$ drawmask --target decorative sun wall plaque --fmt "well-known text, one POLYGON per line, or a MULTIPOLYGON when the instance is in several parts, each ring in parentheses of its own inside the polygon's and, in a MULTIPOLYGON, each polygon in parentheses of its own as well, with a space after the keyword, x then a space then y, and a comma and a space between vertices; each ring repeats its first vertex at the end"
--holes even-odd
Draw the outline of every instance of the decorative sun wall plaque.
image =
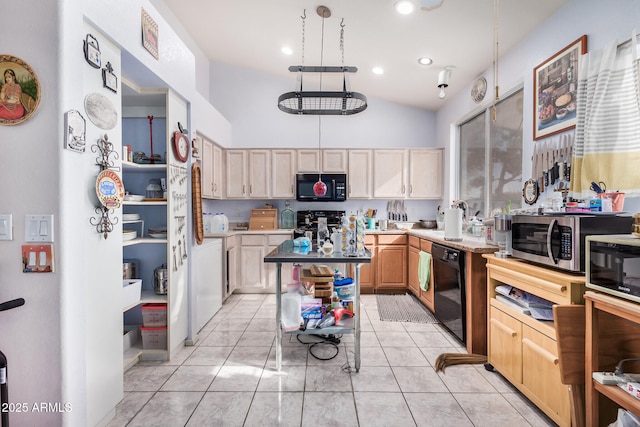
POLYGON ((2 76, 0 83, 0 124, 5 125, 14 125, 19 124, 29 119, 35 112, 38 106, 41 95, 38 77, 28 64, 20 58, 10 55, 0 54, 0 76, 2 76))
POLYGON ((146 50, 150 52, 155 59, 159 59, 158 42, 158 26, 156 22, 150 17, 146 11, 142 7, 142 43, 146 50))

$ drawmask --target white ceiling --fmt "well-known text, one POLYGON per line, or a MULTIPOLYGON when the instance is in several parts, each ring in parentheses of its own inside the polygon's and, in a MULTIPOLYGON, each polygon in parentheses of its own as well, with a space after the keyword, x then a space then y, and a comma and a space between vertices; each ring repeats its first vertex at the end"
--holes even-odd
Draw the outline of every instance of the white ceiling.
MULTIPOLYGON (((366 96, 430 110, 437 110, 445 100, 438 99, 437 74, 447 65, 455 66, 446 92, 450 96, 465 88, 492 66, 494 47, 494 0, 447 0, 438 8, 428 11, 418 8, 412 15, 402 16, 394 12, 394 0, 163 0, 210 60, 255 70, 290 79, 292 83, 282 88, 283 92, 295 90, 296 75, 288 71, 289 65, 300 65, 302 61, 302 16, 306 9, 304 55, 304 66, 320 65, 321 46, 325 46, 322 65, 342 65, 339 42, 341 21, 344 17, 344 65, 357 66, 358 72, 350 75, 351 89, 366 96), (321 41, 323 20, 315 11, 320 4, 330 8, 332 16, 324 20, 324 45, 321 41), (416 62, 422 55, 433 58, 433 64, 425 67, 416 62), (280 48, 284 45, 290 46, 294 52, 291 56, 282 55, 280 48), (384 75, 375 75, 371 71, 374 66, 384 67, 384 75)), ((499 51, 501 56, 569 0, 503 0, 498 2, 498 18, 499 51)), ((336 90, 326 84, 323 76, 323 89, 336 90)), ((304 85, 305 90, 318 89, 304 85)))

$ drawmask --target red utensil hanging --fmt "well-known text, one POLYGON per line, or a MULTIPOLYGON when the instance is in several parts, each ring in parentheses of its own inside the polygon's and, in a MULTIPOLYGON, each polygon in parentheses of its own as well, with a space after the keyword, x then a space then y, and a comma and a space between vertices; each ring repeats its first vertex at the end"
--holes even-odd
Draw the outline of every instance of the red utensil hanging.
POLYGON ((150 133, 150 153, 149 157, 150 163, 154 163, 153 151, 153 147, 152 128, 152 122, 154 118, 155 117, 151 115, 147 116, 147 117, 149 121, 150 133))

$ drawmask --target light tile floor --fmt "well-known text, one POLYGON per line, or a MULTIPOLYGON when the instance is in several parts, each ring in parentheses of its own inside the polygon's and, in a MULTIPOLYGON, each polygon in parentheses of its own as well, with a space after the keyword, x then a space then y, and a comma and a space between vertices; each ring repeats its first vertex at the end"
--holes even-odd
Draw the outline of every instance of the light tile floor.
MULTIPOLYGON (((244 294, 231 296, 201 332, 196 346, 186 347, 168 362, 140 362, 124 374, 125 396, 116 409, 116 415, 109 426, 376 426, 510 426, 554 426, 552 422, 497 373, 486 371, 482 365, 449 366, 444 374, 435 372, 433 365, 438 355, 447 352, 466 352, 459 342, 439 325, 379 321, 375 295, 363 295, 361 315, 361 370, 357 373, 350 370, 354 366, 353 335, 343 335, 337 356, 329 360, 319 360, 310 354, 309 345, 299 343, 296 336, 287 335, 283 340, 283 367, 279 373, 275 369, 275 295, 244 294)), ((311 349, 317 356, 327 358, 336 353, 330 346, 319 345, 311 349)))

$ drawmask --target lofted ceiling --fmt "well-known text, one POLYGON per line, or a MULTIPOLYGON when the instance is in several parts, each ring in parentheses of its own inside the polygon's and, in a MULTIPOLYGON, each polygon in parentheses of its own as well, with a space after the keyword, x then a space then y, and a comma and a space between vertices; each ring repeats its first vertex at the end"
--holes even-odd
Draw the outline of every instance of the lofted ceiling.
MULTIPOLYGON (((306 13, 305 25, 304 66, 319 65, 323 51, 323 65, 342 65, 340 46, 340 23, 344 23, 344 65, 358 67, 358 72, 350 76, 351 89, 365 96, 429 110, 436 110, 447 100, 438 98, 438 73, 447 66, 454 66, 446 93, 450 96, 464 89, 493 65, 494 49, 494 0, 445 0, 441 6, 431 10, 420 9, 420 0, 414 0, 417 8, 411 15, 400 15, 394 11, 394 0, 163 0, 208 58, 213 61, 250 69, 289 79, 292 84, 283 86, 282 92, 295 90, 296 75, 288 71, 288 66, 302 64, 302 14, 306 13), (324 19, 324 34, 322 28, 323 20, 315 11, 322 4, 331 10, 331 17, 324 19), (419 64, 418 59, 425 56, 432 58, 434 63, 426 67, 419 64), (384 68, 384 74, 376 75, 371 71, 375 66, 384 68), (294 51, 287 57, 280 49, 286 45, 294 51)), ((507 52, 569 0, 500 0, 498 4, 498 35, 500 56, 507 52)), ((307 91, 318 88, 302 87, 307 91)), ((338 88, 326 87, 330 91, 338 88)))

